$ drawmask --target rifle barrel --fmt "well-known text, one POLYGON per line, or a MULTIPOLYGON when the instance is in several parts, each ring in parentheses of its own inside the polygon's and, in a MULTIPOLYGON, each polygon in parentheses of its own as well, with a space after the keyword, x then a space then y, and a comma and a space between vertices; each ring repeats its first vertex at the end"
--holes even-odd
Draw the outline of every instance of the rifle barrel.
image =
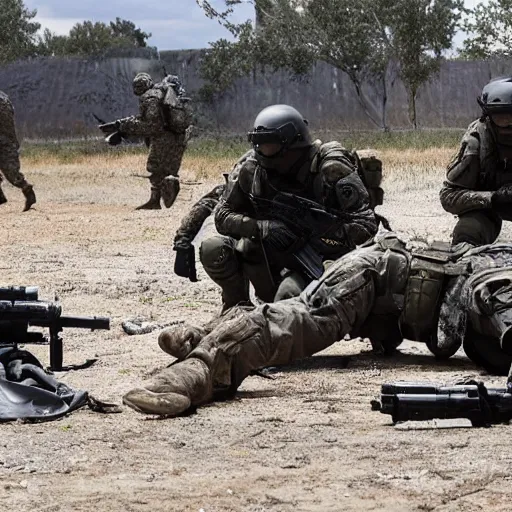
POLYGON ((66 316, 61 316, 58 321, 60 325, 64 328, 84 328, 94 330, 98 329, 101 330, 110 330, 110 318, 106 317, 88 317, 66 316))

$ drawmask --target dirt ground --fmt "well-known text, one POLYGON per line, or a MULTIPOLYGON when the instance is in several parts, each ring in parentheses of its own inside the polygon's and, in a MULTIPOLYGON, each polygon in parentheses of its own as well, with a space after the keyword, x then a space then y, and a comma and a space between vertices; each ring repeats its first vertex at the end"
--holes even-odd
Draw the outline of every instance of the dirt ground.
MULTIPOLYGON (((391 425, 390 418, 370 410, 370 400, 377 396, 382 382, 403 379, 449 382, 468 375, 499 385, 504 379, 486 375, 460 353, 447 362, 436 362, 422 345, 405 342, 396 358, 374 356, 367 341, 342 341, 314 358, 272 372, 274 381, 252 376, 244 382, 235 400, 203 407, 188 417, 163 420, 145 417, 124 407, 122 414, 102 415, 83 408, 58 421, 42 424, 9 423, 1 425, 0 452, 0 504, 8 511, 249 511, 447 511, 509 510, 511 497, 512 453, 509 425, 487 429, 455 428, 436 423, 391 425)), ((102 170, 85 165, 27 168, 27 175, 34 181, 38 199, 37 209, 22 215, 22 196, 16 189, 6 187, 9 203, 0 208, 0 284, 40 285, 40 296, 51 299, 58 294, 66 314, 111 316, 112 330, 93 333, 71 329, 65 333, 65 363, 76 364, 97 356, 98 362, 88 369, 58 373, 58 378, 76 388, 85 389, 98 398, 119 403, 123 394, 171 360, 156 346, 157 333, 131 337, 122 332, 121 321, 135 314, 163 322, 178 320, 201 324, 219 310, 219 291, 199 267, 199 282, 192 283, 173 275, 172 235, 189 206, 215 183, 184 184, 178 201, 170 210, 137 212, 133 208, 148 198, 148 182, 133 176, 134 169, 121 161, 102 170)), ((440 208, 436 194, 443 172, 437 168, 424 179, 410 182, 407 172, 389 179, 385 207, 380 208, 396 229, 420 236, 447 239, 455 221, 440 208)), ((37 346, 34 351, 47 362, 46 348, 37 346)), ((201 236, 213 228, 209 221, 201 236)))

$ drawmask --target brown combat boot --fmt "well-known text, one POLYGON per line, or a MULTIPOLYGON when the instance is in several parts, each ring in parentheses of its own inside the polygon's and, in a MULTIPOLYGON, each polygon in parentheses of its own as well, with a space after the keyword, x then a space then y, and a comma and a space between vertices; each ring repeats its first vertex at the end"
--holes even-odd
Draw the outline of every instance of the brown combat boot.
POLYGON ((140 206, 135 209, 137 210, 148 210, 161 209, 160 201, 161 199, 161 193, 159 189, 151 187, 151 196, 148 202, 147 202, 140 206))
POLYGON ((28 211, 31 207, 33 205, 36 203, 36 198, 35 194, 33 190, 33 186, 29 184, 26 184, 26 185, 22 187, 22 191, 25 197, 25 205, 23 211, 24 212, 28 211))
POLYGON ((2 189, 0 187, 0 205, 5 204, 7 201, 7 199, 2 189))
POLYGON ((162 370, 141 388, 136 388, 123 395, 123 403, 133 409, 142 413, 169 416, 177 416, 184 413, 192 407, 212 400, 213 390, 209 365, 202 360, 192 357, 162 370))
POLYGON ((180 186, 179 179, 174 176, 167 176, 162 182, 161 188, 162 198, 164 204, 166 208, 170 208, 174 203, 178 195, 180 190, 180 186))

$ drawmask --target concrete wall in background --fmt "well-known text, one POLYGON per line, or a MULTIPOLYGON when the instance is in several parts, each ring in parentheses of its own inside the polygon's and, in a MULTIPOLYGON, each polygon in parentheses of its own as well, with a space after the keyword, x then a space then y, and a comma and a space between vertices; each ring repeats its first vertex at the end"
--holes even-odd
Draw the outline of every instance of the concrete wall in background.
MULTIPOLYGON (((201 50, 161 52, 159 62, 150 53, 139 52, 135 55, 126 55, 99 59, 47 58, 17 62, 0 68, 0 88, 10 96, 15 106, 19 131, 23 137, 71 137, 94 133, 96 122, 91 114, 110 120, 137 112, 137 99, 131 92, 131 80, 138 71, 148 71, 158 80, 163 76, 163 65, 169 73, 179 74, 191 96, 202 86, 198 71, 201 50)), ((294 81, 285 73, 257 73, 236 83, 233 89, 212 104, 195 104, 202 127, 229 133, 246 132, 260 108, 274 103, 288 103, 299 109, 310 121, 312 128, 353 129, 373 128, 357 101, 353 86, 343 73, 324 63, 318 63, 307 81, 294 81)), ((420 90, 418 97, 418 118, 420 126, 437 128, 446 127, 464 127, 479 114, 476 98, 482 87, 492 77, 512 73, 512 61, 480 62, 452 61, 443 64, 440 75, 420 90)), ((388 121, 391 128, 408 128, 406 93, 402 83, 390 76, 387 110, 388 121)), ((366 92, 378 108, 380 94, 369 86, 366 92)))

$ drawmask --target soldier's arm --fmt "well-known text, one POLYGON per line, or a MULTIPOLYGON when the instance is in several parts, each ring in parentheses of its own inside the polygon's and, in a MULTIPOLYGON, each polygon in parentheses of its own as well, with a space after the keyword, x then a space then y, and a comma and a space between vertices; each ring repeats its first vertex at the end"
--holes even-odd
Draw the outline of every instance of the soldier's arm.
POLYGON ((481 172, 479 151, 480 151, 479 133, 470 126, 470 128, 463 138, 458 153, 449 165, 447 171, 446 179, 440 192, 440 200, 443 207, 447 212, 457 215, 463 214, 471 210, 486 209, 492 208, 491 199, 493 192, 489 191, 481 191, 477 190, 479 178, 481 172))
POLYGON ((339 225, 336 231, 336 237, 345 241, 345 245, 351 249, 365 242, 376 234, 378 230, 378 222, 371 207, 369 194, 360 177, 353 162, 347 157, 331 162, 327 169, 323 167, 321 177, 330 189, 334 190, 337 201, 336 210, 341 211, 339 225))
POLYGON ((192 242, 199 232, 205 220, 210 216, 217 205, 225 189, 225 185, 219 185, 202 197, 194 204, 189 212, 182 221, 175 235, 174 242, 174 249, 187 249, 191 246, 192 242))
POLYGON ((150 95, 142 101, 140 108, 140 113, 136 116, 132 116, 118 120, 119 126, 119 131, 128 134, 138 136, 149 136, 160 133, 164 130, 163 120, 160 102, 159 98, 155 95, 150 95))
POLYGON ((249 152, 236 164, 233 170, 229 175, 227 181, 226 190, 220 201, 215 214, 215 221, 216 229, 220 234, 237 238, 249 238, 257 235, 258 231, 257 221, 246 213, 251 211, 251 205, 248 197, 244 189, 250 185, 248 184, 243 185, 243 181, 250 178, 252 175, 246 165, 246 158, 249 152))

